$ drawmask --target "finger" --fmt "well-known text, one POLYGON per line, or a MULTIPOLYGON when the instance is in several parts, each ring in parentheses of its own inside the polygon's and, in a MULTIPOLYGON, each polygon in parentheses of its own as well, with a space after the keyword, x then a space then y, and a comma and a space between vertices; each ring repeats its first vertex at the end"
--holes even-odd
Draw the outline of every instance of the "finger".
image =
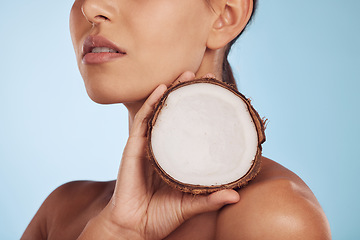
POLYGON ((212 73, 208 73, 206 74, 201 78, 216 78, 216 76, 212 73))
POLYGON ((142 137, 146 136, 147 124, 148 119, 152 113, 154 106, 167 89, 166 85, 162 84, 156 88, 144 103, 140 109, 135 116, 132 128, 131 129, 129 136, 132 137, 142 137))
POLYGON ((178 83, 189 81, 194 79, 195 78, 195 74, 194 73, 190 71, 187 71, 183 73, 171 84, 173 85, 180 84, 178 83))
POLYGON ((211 194, 206 196, 197 196, 187 199, 183 203, 183 218, 186 220, 198 214, 214 211, 218 210, 225 205, 237 203, 240 199, 239 193, 234 190, 228 189, 226 190, 222 190, 211 194))

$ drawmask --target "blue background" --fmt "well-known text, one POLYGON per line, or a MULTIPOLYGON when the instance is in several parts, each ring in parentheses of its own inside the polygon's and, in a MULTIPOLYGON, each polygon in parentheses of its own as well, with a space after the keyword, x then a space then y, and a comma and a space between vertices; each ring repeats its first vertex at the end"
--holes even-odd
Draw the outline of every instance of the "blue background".
MULTIPOLYGON (((261 115, 268 118, 267 141, 264 145, 264 155, 277 161, 301 176, 316 195, 329 219, 334 239, 360 239, 359 221, 360 207, 359 181, 358 172, 360 166, 357 152, 359 148, 359 106, 360 98, 358 92, 360 76, 360 1, 320 0, 316 1, 260 0, 258 11, 253 22, 232 51, 231 60, 241 91, 253 100, 254 105, 261 115)), ((0 239, 18 239, 47 195, 58 186, 66 182, 79 179, 108 180, 115 178, 128 131, 126 109, 121 105, 102 106, 92 102, 87 95, 77 68, 68 29, 68 16, 73 1, 16 0, 1 3, 0 40, 1 52, 0 65, 0 239)))

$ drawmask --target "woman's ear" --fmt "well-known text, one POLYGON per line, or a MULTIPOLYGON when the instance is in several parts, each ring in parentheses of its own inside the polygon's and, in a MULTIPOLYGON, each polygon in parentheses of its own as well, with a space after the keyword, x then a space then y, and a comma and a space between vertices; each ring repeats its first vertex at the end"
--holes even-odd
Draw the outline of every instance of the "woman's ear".
POLYGON ((217 49, 222 48, 235 38, 244 29, 248 22, 252 14, 253 8, 253 0, 226 0, 221 2, 221 6, 217 5, 215 11, 217 17, 214 22, 210 33, 208 39, 207 43, 207 47, 214 50, 217 49))

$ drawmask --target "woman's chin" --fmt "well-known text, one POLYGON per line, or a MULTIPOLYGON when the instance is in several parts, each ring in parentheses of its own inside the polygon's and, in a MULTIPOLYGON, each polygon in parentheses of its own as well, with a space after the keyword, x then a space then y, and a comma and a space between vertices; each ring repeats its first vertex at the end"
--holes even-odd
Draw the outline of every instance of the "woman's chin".
POLYGON ((89 94, 90 99, 96 103, 101 104, 111 104, 120 103, 115 101, 114 101, 110 99, 102 98, 91 96, 89 94))
POLYGON ((99 104, 109 104, 126 103, 137 102, 147 98, 148 94, 150 93, 138 93, 137 91, 137 94, 127 92, 119 91, 103 91, 98 88, 91 90, 87 89, 87 93, 91 100, 99 104))
POLYGON ((120 96, 115 97, 114 94, 104 92, 96 91, 91 91, 87 90, 87 93, 91 100, 95 102, 95 103, 102 104, 109 104, 120 103, 122 102, 121 98, 118 97, 120 96))

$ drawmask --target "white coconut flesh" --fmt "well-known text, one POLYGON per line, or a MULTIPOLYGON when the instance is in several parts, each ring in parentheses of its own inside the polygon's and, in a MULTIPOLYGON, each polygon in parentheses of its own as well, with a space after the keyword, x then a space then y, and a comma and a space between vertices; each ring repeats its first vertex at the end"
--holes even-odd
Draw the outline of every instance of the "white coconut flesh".
POLYGON ((248 172, 252 165, 256 155, 259 141, 257 131, 247 105, 240 97, 223 87, 209 83, 197 83, 178 88, 169 94, 162 108, 157 117, 151 133, 151 143, 152 151, 158 165, 163 171, 174 179, 184 184, 207 186, 215 186, 227 184, 239 180, 248 172))

